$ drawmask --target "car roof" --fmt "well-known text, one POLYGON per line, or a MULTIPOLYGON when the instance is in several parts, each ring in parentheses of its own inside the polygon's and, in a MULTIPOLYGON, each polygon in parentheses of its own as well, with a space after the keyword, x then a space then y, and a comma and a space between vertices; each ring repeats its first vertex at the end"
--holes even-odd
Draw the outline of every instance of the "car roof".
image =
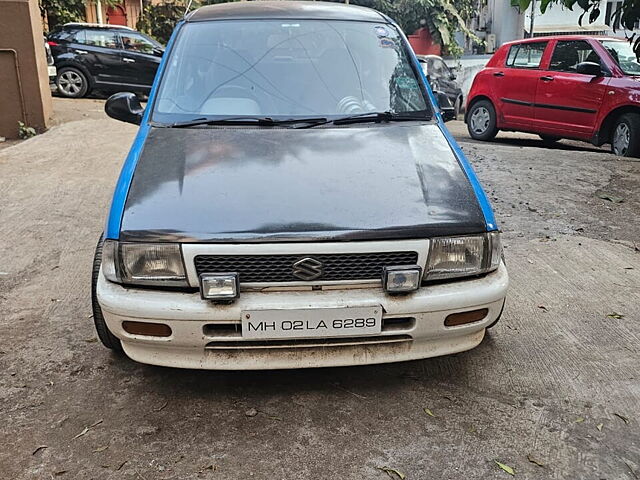
POLYGON ((372 22, 389 22, 389 18, 374 10, 363 7, 328 2, 294 1, 281 0, 273 1, 236 2, 204 6, 187 15, 186 21, 191 22, 214 20, 247 19, 309 19, 332 20, 346 20, 372 22))
POLYGON ((64 28, 75 28, 110 29, 118 29, 132 31, 136 31, 132 28, 127 26, 122 25, 104 24, 93 23, 81 22, 70 22, 63 25, 64 28))
POLYGON ((512 45, 516 44, 538 42, 552 40, 587 40, 591 39, 596 40, 605 40, 624 41, 624 39, 613 37, 604 36, 586 35, 577 35, 556 35, 542 36, 512 41, 503 43, 503 46, 508 45, 512 45))

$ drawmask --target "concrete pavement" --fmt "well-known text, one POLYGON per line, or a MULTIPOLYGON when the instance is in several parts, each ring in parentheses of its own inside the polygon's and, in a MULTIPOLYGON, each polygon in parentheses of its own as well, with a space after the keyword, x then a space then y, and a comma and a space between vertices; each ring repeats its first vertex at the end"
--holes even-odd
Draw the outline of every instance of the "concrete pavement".
MULTIPOLYGON (((640 163, 616 159, 600 150, 571 143, 556 149, 540 148, 534 138, 522 136, 487 144, 466 141, 460 124, 452 124, 491 198, 505 233, 506 257, 513 284, 503 319, 478 348, 461 354, 415 362, 369 367, 252 373, 184 371, 140 365, 106 351, 95 341, 89 299, 91 260, 117 175, 136 129, 93 113, 90 117, 57 126, 45 134, 0 151, 0 477, 11 479, 146 479, 241 478, 376 479, 390 478, 379 467, 395 468, 411 479, 510 478, 495 460, 514 468, 517 479, 637 479, 640 474, 640 256, 638 252, 640 163), (618 204, 598 197, 607 194, 625 200, 618 204)), ((59 99, 57 104, 73 118, 74 104, 59 99)))

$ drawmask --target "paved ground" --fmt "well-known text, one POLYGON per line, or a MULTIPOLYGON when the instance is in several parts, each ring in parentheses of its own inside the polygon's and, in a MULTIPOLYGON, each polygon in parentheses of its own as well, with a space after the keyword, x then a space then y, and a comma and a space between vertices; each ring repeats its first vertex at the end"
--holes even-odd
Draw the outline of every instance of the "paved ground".
POLYGON ((139 365, 98 346, 90 318, 89 281, 91 258, 119 168, 136 128, 104 118, 96 101, 55 101, 66 122, 43 135, 0 151, 0 478, 7 479, 286 479, 388 479, 378 467, 391 467, 407 475, 407 479, 509 479, 494 461, 513 467, 518 479, 637 479, 640 475, 640 287, 639 219, 640 163, 617 159, 597 149, 566 143, 558 149, 546 149, 532 136, 508 135, 489 145, 467 141, 461 124, 451 124, 490 194, 505 233, 506 256, 513 284, 503 320, 478 348, 462 354, 416 362, 370 367, 253 373, 183 371, 139 365))

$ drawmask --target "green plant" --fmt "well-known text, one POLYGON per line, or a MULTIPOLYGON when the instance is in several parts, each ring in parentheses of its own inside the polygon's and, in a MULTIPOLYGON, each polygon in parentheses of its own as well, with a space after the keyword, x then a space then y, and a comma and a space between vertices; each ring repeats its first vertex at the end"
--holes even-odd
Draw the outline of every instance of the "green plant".
MULTIPOLYGON (((470 19, 477 6, 477 1, 469 0, 350 0, 351 4, 369 7, 378 10, 394 19, 407 34, 411 34, 422 27, 426 27, 434 39, 444 47, 445 53, 454 56, 459 56, 463 51, 454 38, 455 33, 459 31, 463 32, 474 41, 478 43, 483 43, 466 25, 466 20, 470 19)), ((341 4, 344 0, 330 0, 341 4)))
POLYGON ((86 9, 84 0, 40 0, 39 5, 42 17, 46 19, 49 30, 53 29, 55 26, 69 22, 80 21, 85 18, 86 9))
POLYGON ((19 121, 18 124, 18 134, 19 138, 23 139, 27 139, 32 137, 36 135, 37 133, 35 129, 24 124, 23 122, 19 121))
MULTIPOLYGON (((482 43, 466 25, 466 20, 470 19, 477 7, 477 1, 473 0, 350 0, 350 4, 373 8, 393 18, 407 34, 411 34, 422 27, 428 28, 433 38, 443 46, 446 53, 456 56, 462 53, 462 49, 456 42, 454 36, 456 32, 461 31, 477 43, 482 43)), ((137 24, 137 29, 146 33, 165 43, 167 42, 175 25, 182 17, 186 9, 186 4, 184 0, 176 0, 154 5, 147 5, 143 10, 137 24)), ((191 10, 200 6, 238 0, 193 0, 191 10)), ((343 4, 345 0, 329 0, 343 4)))
MULTIPOLYGON (((49 30, 53 29, 57 26, 68 22, 85 21, 86 17, 86 6, 90 3, 95 9, 95 4, 89 0, 39 0, 39 6, 42 18, 45 19, 49 30)), ((102 0, 102 4, 108 6, 113 6, 121 3, 121 0, 102 0)))
POLYGON ((169 2, 160 4, 150 4, 144 7, 138 19, 136 27, 138 30, 148 34, 163 43, 167 43, 176 24, 182 17, 185 13, 186 7, 182 2, 169 2))
MULTIPOLYGON (((156 4, 149 4, 144 7, 137 21, 136 28, 141 31, 153 37, 162 43, 167 43, 176 24, 184 15, 189 1, 187 0, 174 0, 156 4)), ((201 6, 206 5, 220 3, 225 3, 239 0, 193 0, 189 8, 193 10, 201 6)))

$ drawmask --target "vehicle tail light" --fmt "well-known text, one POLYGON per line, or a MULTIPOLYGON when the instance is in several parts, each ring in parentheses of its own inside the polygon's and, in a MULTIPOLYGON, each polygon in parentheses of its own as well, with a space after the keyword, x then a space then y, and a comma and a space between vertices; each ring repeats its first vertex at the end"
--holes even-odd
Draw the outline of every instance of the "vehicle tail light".
POLYGON ((57 42, 53 41, 47 41, 47 44, 50 46, 59 46, 59 44, 57 42))

